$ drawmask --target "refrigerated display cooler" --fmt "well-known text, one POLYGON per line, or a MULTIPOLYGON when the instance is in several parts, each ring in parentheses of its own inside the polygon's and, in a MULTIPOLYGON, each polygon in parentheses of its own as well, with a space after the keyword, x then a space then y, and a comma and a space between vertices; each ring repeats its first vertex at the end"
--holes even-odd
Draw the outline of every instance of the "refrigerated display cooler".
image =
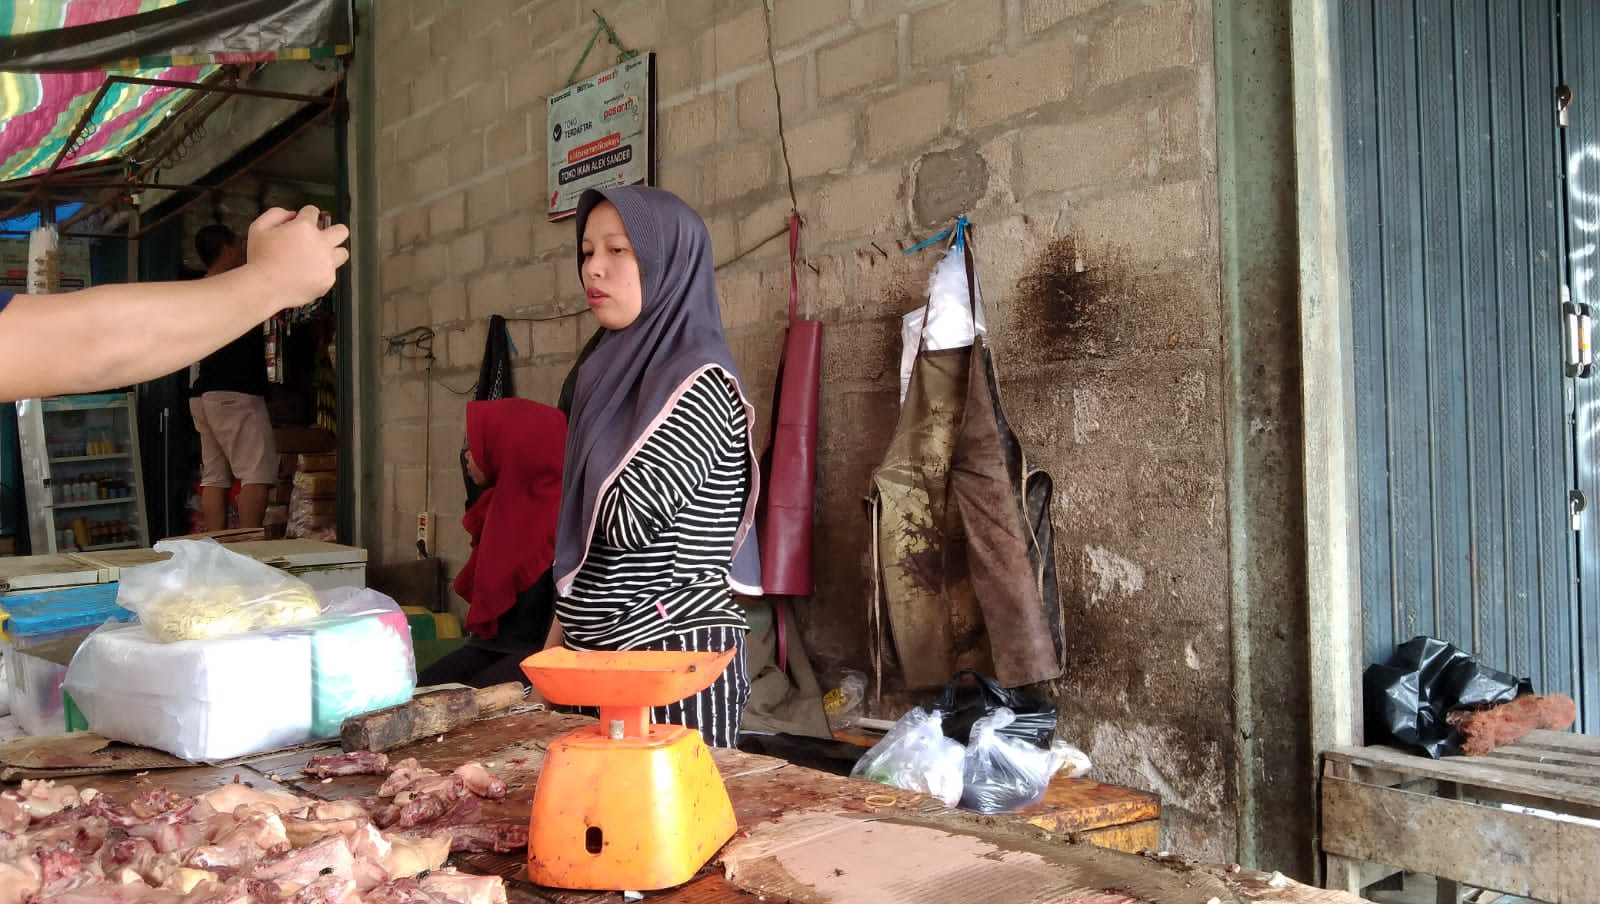
POLYGON ((78 395, 16 402, 16 415, 31 548, 35 554, 130 549, 148 546, 136 404, 133 392, 78 395))

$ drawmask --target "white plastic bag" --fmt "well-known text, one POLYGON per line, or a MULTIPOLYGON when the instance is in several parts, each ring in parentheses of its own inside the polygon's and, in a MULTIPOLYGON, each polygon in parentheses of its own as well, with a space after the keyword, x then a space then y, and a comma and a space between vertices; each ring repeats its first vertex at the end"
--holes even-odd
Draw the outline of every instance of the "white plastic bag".
POLYGON ((1092 764, 1088 756, 1078 748, 1058 738, 1050 746, 1051 777, 1062 771, 1069 778, 1081 777, 1090 771, 1092 764))
POLYGON ((117 593, 118 605, 135 613, 148 636, 161 643, 228 636, 308 621, 321 615, 321 605, 310 586, 291 574, 229 550, 211 539, 160 541, 153 549, 171 553, 169 560, 122 570, 117 593))
POLYGON ((964 745, 943 735, 942 713, 917 707, 902 716, 880 742, 863 755, 852 770, 851 777, 864 779, 931 796, 953 808, 962 798, 964 745))
POLYGON ((915 358, 921 348, 930 351, 971 347, 976 335, 986 335, 986 325, 980 296, 977 306, 971 305, 966 276, 964 253, 958 248, 951 247, 929 276, 929 305, 918 308, 902 317, 902 355, 900 369, 900 401, 903 406, 915 358), (928 321, 924 329, 925 313, 928 321))
POLYGON ((1043 796, 1055 768, 1051 751, 1018 739, 999 734, 997 730, 1014 721, 1015 715, 1009 708, 999 707, 973 724, 963 770, 963 790, 960 806, 965 809, 988 814, 1008 812, 1037 803, 1043 796))

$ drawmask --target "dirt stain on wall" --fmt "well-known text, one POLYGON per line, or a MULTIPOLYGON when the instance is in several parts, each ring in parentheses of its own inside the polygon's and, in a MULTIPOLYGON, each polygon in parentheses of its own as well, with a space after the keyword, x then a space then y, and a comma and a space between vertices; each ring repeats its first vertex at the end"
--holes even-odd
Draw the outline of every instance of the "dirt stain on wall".
POLYGON ((1125 253, 1109 249, 1094 251, 1082 248, 1073 236, 1061 236, 1050 241, 1015 285, 1017 315, 1020 319, 1013 337, 1019 356, 1036 361, 1042 358, 1057 360, 1111 356, 1129 336, 1134 279, 1125 253))

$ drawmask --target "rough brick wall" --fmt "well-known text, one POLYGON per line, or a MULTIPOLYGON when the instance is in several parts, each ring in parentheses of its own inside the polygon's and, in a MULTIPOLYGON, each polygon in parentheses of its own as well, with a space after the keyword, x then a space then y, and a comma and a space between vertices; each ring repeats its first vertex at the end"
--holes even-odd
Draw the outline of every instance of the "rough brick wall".
MULTIPOLYGON (((866 535, 861 499, 895 421, 899 316, 921 302, 932 252, 905 258, 899 251, 966 211, 976 224, 988 309, 1008 413, 1032 454, 1057 476, 1057 557, 1070 636, 1071 674, 1055 688, 1067 735, 1087 749, 1105 779, 1159 790, 1167 807, 1166 844, 1184 852, 1227 859, 1235 846, 1216 178, 1210 7, 1196 0, 776 0, 770 19, 760 0, 609 0, 417 2, 381 5, 378 26, 383 326, 388 335, 426 324, 438 332, 431 382, 418 361, 386 357, 380 419, 386 537, 378 538, 382 556, 407 556, 430 465, 443 554, 452 567, 464 560, 459 473, 463 396, 474 381, 490 313, 544 316, 580 308, 571 224, 543 221, 545 96, 562 86, 593 30, 592 5, 630 46, 658 52, 659 181, 700 209, 711 230, 729 339, 764 412, 781 335, 788 278, 782 231, 791 185, 806 225, 800 286, 806 314, 827 321, 818 501, 817 596, 801 605, 806 639, 823 668, 865 663, 866 535)), ((584 317, 513 326, 518 394, 550 403, 592 321, 584 317)), ((602 39, 580 73, 597 72, 615 58, 602 39)))

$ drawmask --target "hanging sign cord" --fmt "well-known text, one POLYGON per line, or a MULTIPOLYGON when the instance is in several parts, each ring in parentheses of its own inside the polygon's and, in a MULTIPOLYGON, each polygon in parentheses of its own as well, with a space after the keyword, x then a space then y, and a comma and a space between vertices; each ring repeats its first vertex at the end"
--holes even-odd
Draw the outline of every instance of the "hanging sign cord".
POLYGON ((628 48, 622 43, 606 20, 596 11, 592 11, 597 20, 597 25, 588 42, 583 53, 575 65, 568 78, 566 84, 570 86, 575 80, 583 64, 592 50, 597 40, 602 33, 606 35, 609 43, 619 50, 618 63, 638 56, 638 51, 628 48))

